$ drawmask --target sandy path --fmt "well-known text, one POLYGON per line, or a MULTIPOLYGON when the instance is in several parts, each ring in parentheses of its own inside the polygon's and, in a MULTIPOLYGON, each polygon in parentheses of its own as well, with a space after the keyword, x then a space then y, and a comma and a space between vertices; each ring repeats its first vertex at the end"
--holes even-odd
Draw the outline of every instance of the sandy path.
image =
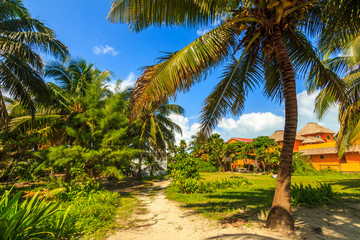
POLYGON ((212 222, 197 215, 195 215, 193 211, 182 209, 178 203, 165 199, 164 189, 169 185, 169 181, 163 181, 157 182, 151 187, 146 189, 139 194, 139 199, 144 204, 147 209, 146 213, 141 215, 136 216, 137 222, 136 226, 132 228, 118 232, 108 240, 132 240, 143 239, 150 240, 154 239, 161 240, 169 239, 173 240, 194 239, 194 240, 201 239, 262 239, 266 240, 279 239, 292 239, 291 237, 272 232, 264 228, 252 228, 250 229, 245 226, 241 227, 224 227, 216 222, 212 222))

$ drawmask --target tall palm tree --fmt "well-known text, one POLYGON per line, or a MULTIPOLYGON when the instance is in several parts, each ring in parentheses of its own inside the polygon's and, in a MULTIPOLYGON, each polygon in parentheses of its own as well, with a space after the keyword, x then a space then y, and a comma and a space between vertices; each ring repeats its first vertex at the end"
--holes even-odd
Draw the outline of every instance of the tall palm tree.
MULTIPOLYGON (((138 148, 146 150, 147 153, 153 153, 157 158, 161 158, 165 157, 166 153, 166 147, 174 143, 175 141, 175 133, 182 133, 181 127, 171 120, 170 115, 173 114, 182 115, 184 114, 184 110, 181 106, 173 104, 169 104, 166 102, 159 105, 151 105, 153 106, 140 114, 137 120, 134 124, 137 128, 137 134, 139 135, 139 139, 138 148)), ((142 161, 145 155, 140 155, 139 160, 137 177, 141 180, 141 169, 142 161)))
POLYGON ((23 106, 34 116, 36 109, 34 102, 40 102, 45 103, 49 101, 51 95, 43 80, 43 76, 44 63, 39 53, 46 53, 64 59, 69 53, 67 47, 58 40, 57 40, 53 31, 40 21, 32 18, 27 10, 24 6, 21 0, 0 0, 0 32, 1 36, 0 41, 0 117, 3 129, 7 132, 8 122, 8 115, 2 93, 7 92, 12 98, 20 100, 23 106))
POLYGON ((258 85, 263 84, 265 95, 272 99, 285 102, 285 121, 284 142, 281 154, 279 171, 273 203, 267 222, 267 227, 285 230, 294 230, 294 222, 292 217, 290 199, 291 167, 293 149, 297 125, 297 105, 295 79, 295 71, 300 77, 310 68, 316 69, 321 78, 317 83, 318 87, 328 86, 331 91, 340 95, 335 89, 340 89, 337 76, 330 71, 323 65, 306 34, 316 35, 321 24, 320 17, 322 10, 322 1, 294 0, 189 0, 185 1, 171 0, 115 0, 108 16, 109 21, 127 23, 134 31, 140 31, 150 26, 173 26, 204 27, 213 22, 222 22, 217 26, 181 50, 164 56, 158 64, 146 67, 143 73, 137 80, 132 98, 133 109, 132 114, 133 119, 140 112, 145 110, 153 102, 165 101, 169 97, 174 97, 178 91, 186 91, 194 84, 205 78, 206 72, 227 61, 223 74, 218 84, 210 95, 205 101, 201 119, 202 125, 202 133, 209 134, 221 118, 230 111, 234 114, 240 113, 244 106, 246 95, 258 85))

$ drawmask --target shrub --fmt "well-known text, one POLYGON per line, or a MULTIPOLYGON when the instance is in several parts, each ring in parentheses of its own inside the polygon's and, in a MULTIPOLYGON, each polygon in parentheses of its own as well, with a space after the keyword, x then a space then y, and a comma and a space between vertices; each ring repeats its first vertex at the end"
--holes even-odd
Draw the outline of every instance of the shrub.
POLYGON ((296 184, 291 186, 291 199, 292 205, 296 206, 301 205, 306 205, 316 207, 322 206, 328 204, 330 204, 336 196, 336 195, 333 191, 330 185, 325 183, 318 183, 317 187, 312 187, 310 184, 306 186, 302 184, 298 185, 296 184))
POLYGON ((235 177, 237 178, 223 178, 215 180, 210 180, 190 179, 192 178, 178 180, 173 182, 173 186, 174 186, 177 192, 182 193, 190 194, 193 193, 211 193, 221 189, 232 189, 241 188, 251 183, 245 178, 239 177, 235 177))
POLYGON ((311 165, 313 164, 309 164, 305 161, 304 157, 300 156, 302 157, 293 158, 292 165, 292 171, 294 175, 306 176, 309 175, 317 175, 317 173, 316 169, 311 165))
POLYGON ((201 161, 203 160, 198 159, 197 162, 197 170, 200 172, 217 172, 217 168, 209 162, 201 161))
POLYGON ((51 238, 58 239, 65 236, 65 222, 67 219, 69 209, 65 210, 61 208, 60 204, 48 202, 44 199, 40 199, 38 194, 36 194, 30 199, 26 199, 20 203, 20 200, 22 193, 18 192, 15 196, 11 197, 11 192, 7 190, 0 200, 0 239, 20 239, 18 240, 27 239, 46 239, 51 238))
POLYGON ((190 157, 187 157, 180 159, 173 163, 171 167, 173 168, 172 174, 171 174, 175 181, 181 179, 187 179, 191 178, 196 179, 200 179, 200 175, 197 168, 197 162, 195 158, 190 157))

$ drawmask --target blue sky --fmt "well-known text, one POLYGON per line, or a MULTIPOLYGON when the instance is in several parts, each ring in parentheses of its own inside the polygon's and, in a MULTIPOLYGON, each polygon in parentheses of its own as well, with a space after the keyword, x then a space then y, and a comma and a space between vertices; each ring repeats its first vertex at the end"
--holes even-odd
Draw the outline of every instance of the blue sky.
MULTIPOLYGON (((133 83, 141 72, 140 67, 154 64, 156 58, 162 56, 162 52, 170 52, 179 50, 193 41, 206 29, 162 28, 151 28, 139 33, 131 32, 125 24, 112 24, 106 20, 111 4, 111 0, 29 0, 24 0, 25 6, 30 10, 32 17, 42 20, 56 32, 57 37, 69 47, 72 57, 80 57, 94 63, 101 70, 112 70, 116 76, 114 80, 118 78, 124 81, 124 87, 133 83)), ((227 116, 219 125, 216 131, 226 139, 233 137, 254 137, 262 135, 268 135, 278 129, 282 129, 284 124, 283 106, 276 105, 262 96, 261 88, 253 93, 249 94, 243 114, 238 116, 227 116)), ((196 132, 199 126, 198 117, 203 101, 218 81, 218 77, 221 73, 221 68, 219 68, 203 82, 195 86, 187 93, 178 95, 176 103, 184 107, 186 111, 185 117, 171 117, 183 127, 183 136, 177 136, 178 140, 182 138, 187 139, 196 132)), ((316 95, 308 96, 304 91, 304 83, 298 79, 297 88, 299 103, 299 120, 298 129, 302 128, 309 121, 318 122, 313 113, 313 100, 316 95)), ((322 125, 337 132, 338 128, 335 108, 321 121, 322 125)))

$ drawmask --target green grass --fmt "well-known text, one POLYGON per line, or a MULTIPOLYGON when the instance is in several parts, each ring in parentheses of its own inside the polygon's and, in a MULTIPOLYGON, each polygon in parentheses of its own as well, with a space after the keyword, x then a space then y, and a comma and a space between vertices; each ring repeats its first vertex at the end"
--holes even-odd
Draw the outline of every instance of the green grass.
MULTIPOLYGON (((248 221, 256 220, 264 220, 270 208, 272 202, 276 181, 277 180, 268 175, 242 174, 240 176, 247 178, 252 182, 251 186, 241 189, 235 189, 219 191, 207 194, 179 194, 170 186, 166 191, 168 198, 183 203, 184 207, 193 209, 208 218, 220 221, 231 221, 235 219, 241 218, 248 221)), ((315 176, 292 176, 292 183, 301 183, 305 185, 310 184, 314 186, 319 182, 330 184, 335 192, 342 198, 336 204, 341 204, 345 202, 360 202, 360 175, 335 174, 315 176)), ((230 173, 201 173, 201 176, 206 179, 215 179, 234 176, 230 173)), ((235 173, 235 177, 240 174, 235 173)))

